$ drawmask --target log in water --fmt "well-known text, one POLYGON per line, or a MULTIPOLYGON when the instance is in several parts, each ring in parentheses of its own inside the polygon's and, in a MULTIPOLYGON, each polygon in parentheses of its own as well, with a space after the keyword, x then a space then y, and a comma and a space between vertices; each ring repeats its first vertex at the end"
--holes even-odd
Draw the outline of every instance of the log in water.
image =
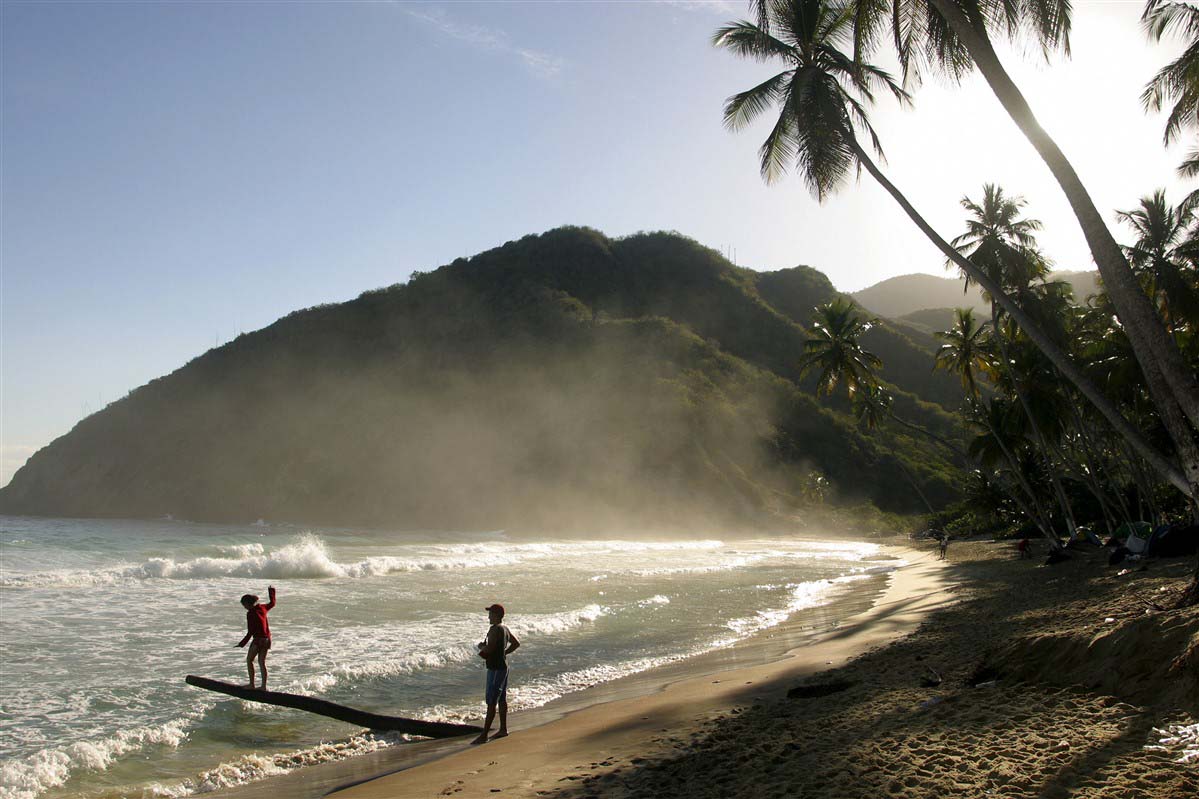
POLYGON ((477 726, 444 722, 427 721, 382 715, 358 710, 316 698, 288 693, 259 690, 189 674, 185 681, 192 686, 229 695, 245 700, 292 708, 328 717, 374 730, 399 732, 433 738, 446 738, 478 733, 483 730, 477 726))

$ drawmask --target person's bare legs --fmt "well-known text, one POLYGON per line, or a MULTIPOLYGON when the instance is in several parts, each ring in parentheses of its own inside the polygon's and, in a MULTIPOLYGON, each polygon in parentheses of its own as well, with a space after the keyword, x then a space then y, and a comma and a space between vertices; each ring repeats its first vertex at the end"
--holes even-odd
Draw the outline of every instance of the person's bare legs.
MULTIPOLYGON (((488 703, 483 729, 479 736, 471 742, 474 744, 479 744, 486 743, 488 739, 490 729, 496 715, 496 704, 492 703, 488 703)), ((504 721, 501 721, 501 730, 504 730, 504 721)), ((506 704, 504 710, 506 716, 506 704)), ((507 731, 504 731, 505 736, 507 731)))
POLYGON ((506 699, 500 699, 498 703, 498 707, 499 727, 497 733, 491 739, 506 737, 508 734, 506 722, 507 720, 507 706, 506 699))
POLYGON ((254 661, 258 654, 258 647, 255 642, 251 642, 246 660, 249 678, 249 689, 256 689, 254 661))
POLYGON ((266 658, 269 650, 265 648, 261 648, 257 653, 261 678, 260 686, 263 691, 267 691, 267 681, 268 673, 266 665, 266 658))

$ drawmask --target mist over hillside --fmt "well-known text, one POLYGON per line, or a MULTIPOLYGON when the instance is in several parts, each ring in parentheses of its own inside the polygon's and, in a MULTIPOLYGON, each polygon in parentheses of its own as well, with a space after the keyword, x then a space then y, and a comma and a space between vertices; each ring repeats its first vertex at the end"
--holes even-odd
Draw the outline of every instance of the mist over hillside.
MULTIPOLYGON (((765 274, 735 267, 713 251, 675 234, 645 234, 614 240, 586 228, 564 228, 528 237, 347 302, 300 311, 213 350, 113 403, 32 456, 0 493, 0 511, 35 515, 181 518, 223 521, 266 520, 436 528, 524 527, 587 528, 711 527, 799 518, 821 502, 869 503, 888 511, 922 511, 910 484, 915 479, 927 498, 940 505, 956 497, 957 474, 945 451, 896 431, 865 435, 845 413, 845 402, 817 402, 795 370, 811 308, 837 294, 822 274, 806 267, 765 274)), ((954 432, 952 380, 931 373, 932 349, 896 327, 871 331, 901 414, 945 435, 954 432)))

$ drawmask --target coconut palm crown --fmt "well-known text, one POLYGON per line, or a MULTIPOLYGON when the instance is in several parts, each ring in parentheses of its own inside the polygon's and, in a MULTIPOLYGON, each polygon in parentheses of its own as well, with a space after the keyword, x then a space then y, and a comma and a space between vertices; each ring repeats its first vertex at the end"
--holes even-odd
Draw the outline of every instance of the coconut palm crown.
MULTIPOLYGON (((961 198, 961 206, 970 213, 966 223, 966 232, 953 239, 951 244, 970 259, 975 265, 985 270, 1001 286, 1008 289, 1024 287, 1048 274, 1048 264, 1037 250, 1035 234, 1042 226, 1038 220, 1020 217, 1021 212, 1026 203, 1022 197, 1006 194, 1001 186, 994 184, 984 184, 981 204, 966 197, 961 198)), ((967 272, 963 277, 968 287, 973 280, 967 272)))
POLYGON ((980 393, 977 380, 980 373, 990 373, 992 355, 986 325, 976 321, 972 308, 956 308, 953 326, 950 330, 934 333, 943 343, 935 355, 933 368, 957 375, 970 398, 977 397, 980 393))
POLYGON ((845 0, 768 0, 754 4, 759 18, 758 23, 743 20, 726 24, 715 32, 712 44, 757 61, 781 61, 788 67, 757 86, 728 98, 724 107, 724 125, 733 130, 741 130, 773 105, 780 112, 773 128, 760 148, 761 174, 768 183, 778 180, 793 161, 813 194, 821 200, 838 187, 857 160, 857 130, 866 131, 876 152, 882 157, 881 145, 865 110, 874 100, 874 91, 882 87, 903 104, 910 103, 910 97, 887 71, 854 58, 856 3, 845 0))
POLYGON ((1175 207, 1168 204, 1164 191, 1159 189, 1151 195, 1142 197, 1136 209, 1117 212, 1117 218, 1131 227, 1136 235, 1136 241, 1124 249, 1130 263, 1146 283, 1149 291, 1158 302, 1168 323, 1173 327, 1189 320, 1199 320, 1199 290, 1196 285, 1198 249, 1192 235, 1196 220, 1194 207, 1189 199, 1175 207))
POLYGON ((805 350, 798 362, 802 374, 817 371, 817 393, 831 393, 843 382, 851 398, 859 391, 877 385, 876 370, 883 365, 879 357, 861 347, 859 337, 877 323, 878 319, 863 319, 853 304, 844 298, 840 298, 815 308, 812 328, 804 345, 805 350))

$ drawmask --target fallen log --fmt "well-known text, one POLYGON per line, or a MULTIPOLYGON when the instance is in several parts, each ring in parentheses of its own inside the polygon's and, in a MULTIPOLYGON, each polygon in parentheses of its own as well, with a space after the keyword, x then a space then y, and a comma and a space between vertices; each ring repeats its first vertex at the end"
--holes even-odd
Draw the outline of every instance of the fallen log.
POLYGON ((426 721, 376 714, 358 710, 313 697, 281 692, 259 690, 189 674, 185 679, 189 685, 251 701, 297 709, 332 718, 373 730, 392 731, 433 738, 446 738, 479 733, 483 730, 477 726, 445 722, 426 721))

